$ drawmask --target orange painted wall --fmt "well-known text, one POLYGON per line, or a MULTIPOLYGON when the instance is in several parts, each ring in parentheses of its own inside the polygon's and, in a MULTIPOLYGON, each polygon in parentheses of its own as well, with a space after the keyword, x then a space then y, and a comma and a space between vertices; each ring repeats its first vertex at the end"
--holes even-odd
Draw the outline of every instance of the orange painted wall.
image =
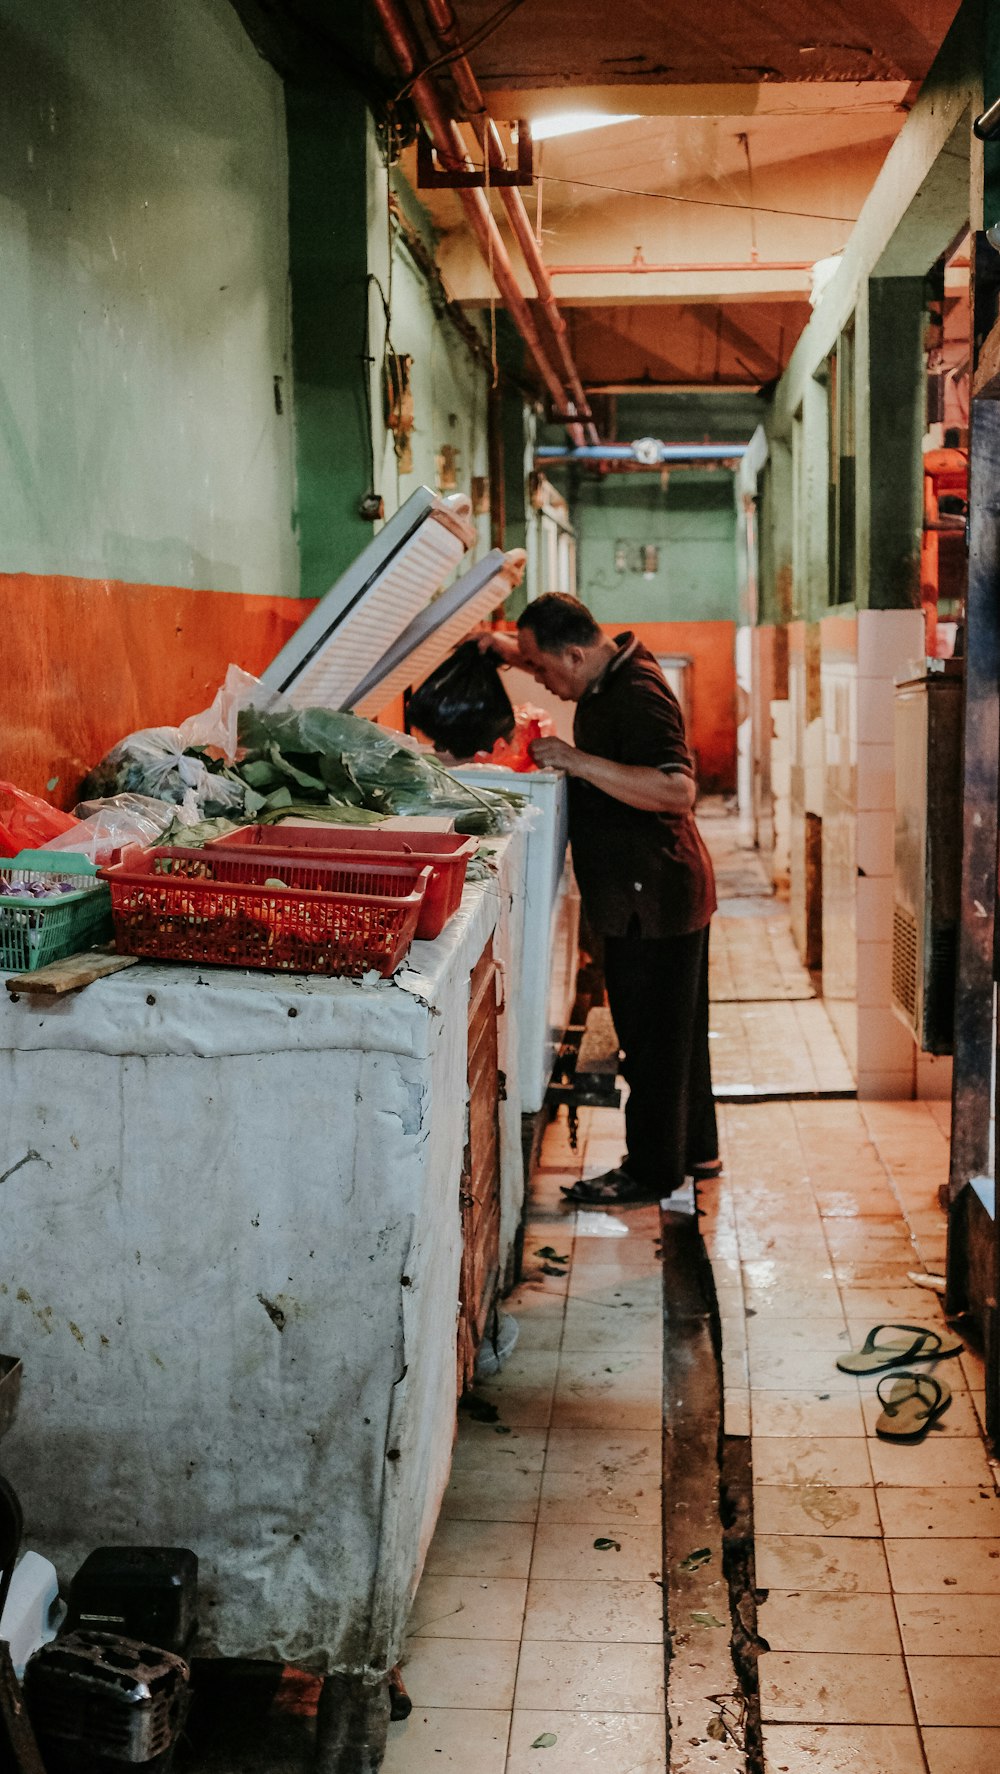
MULTIPOLYGON (((696 752, 699 786, 708 793, 733 793, 736 787, 736 718, 735 623, 727 621, 694 621, 690 622, 628 624, 653 654, 676 654, 689 656, 690 720, 688 739, 696 752)), ((605 625, 605 632, 611 635, 621 631, 622 625, 605 625)))
POLYGON ((177 722, 209 705, 231 661, 259 674, 314 605, 311 601, 57 576, 3 574, 0 585, 0 776, 67 807, 73 805, 80 780, 116 741, 137 728, 177 722), (59 779, 50 794, 45 787, 51 778, 59 779))

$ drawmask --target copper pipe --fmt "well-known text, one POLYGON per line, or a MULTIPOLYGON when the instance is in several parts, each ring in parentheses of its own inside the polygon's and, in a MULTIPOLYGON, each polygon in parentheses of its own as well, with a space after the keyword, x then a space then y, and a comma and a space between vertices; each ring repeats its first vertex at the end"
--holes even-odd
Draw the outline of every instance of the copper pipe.
MULTIPOLYGON (((502 186, 500 195, 544 312, 559 356, 562 374, 576 410, 585 418, 589 443, 597 443, 601 440, 590 413, 589 404, 569 347, 566 324, 560 312, 538 244, 520 192, 516 187, 502 186)), ((461 100, 482 141, 491 166, 499 170, 506 168, 506 155, 498 130, 487 110, 485 100, 467 57, 461 52, 449 64, 450 72, 461 100)), ((422 0, 431 27, 444 50, 460 51, 461 41, 456 19, 449 0, 422 0)))
POLYGON ((812 272, 815 261, 746 261, 741 263, 725 262, 680 262, 660 264, 650 263, 641 260, 619 265, 563 264, 549 266, 550 277, 569 275, 619 275, 674 274, 686 272, 708 273, 715 272, 812 272))
MULTIPOLYGON (((411 81, 410 94, 429 136, 443 163, 450 168, 463 168, 469 164, 460 130, 448 115, 438 89, 428 74, 416 74, 424 55, 410 22, 396 0, 374 0, 374 6, 389 46, 405 80, 411 81)), ((565 391, 550 364, 527 303, 520 290, 507 250, 482 188, 460 188, 456 191, 500 294, 534 360, 558 411, 565 405, 565 391)), ((575 418, 568 428, 576 443, 584 442, 583 428, 575 418)))

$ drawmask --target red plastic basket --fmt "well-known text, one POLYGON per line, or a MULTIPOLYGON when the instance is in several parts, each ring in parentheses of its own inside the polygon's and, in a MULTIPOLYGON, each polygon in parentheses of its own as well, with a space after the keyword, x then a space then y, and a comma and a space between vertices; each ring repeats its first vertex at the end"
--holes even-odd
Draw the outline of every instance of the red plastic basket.
POLYGON ((431 869, 418 863, 379 864, 290 855, 285 851, 165 847, 151 851, 133 850, 117 866, 99 871, 110 887, 117 951, 165 959, 286 971, 358 976, 371 968, 388 977, 400 963, 412 942, 431 869))
POLYGON ((353 865, 377 866, 386 862, 409 862, 430 867, 432 871, 419 916, 416 933, 418 940, 432 940, 437 937, 461 901, 468 862, 478 848, 479 839, 452 833, 336 827, 318 823, 313 825, 251 826, 211 842, 209 849, 238 847, 336 857, 350 857, 353 865))

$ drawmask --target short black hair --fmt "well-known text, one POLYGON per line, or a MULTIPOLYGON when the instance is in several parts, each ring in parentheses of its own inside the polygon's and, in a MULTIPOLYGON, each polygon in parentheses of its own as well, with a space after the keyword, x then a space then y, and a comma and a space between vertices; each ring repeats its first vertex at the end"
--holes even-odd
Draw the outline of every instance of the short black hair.
POLYGON ((539 649, 544 652, 557 653, 571 646, 592 647, 601 637, 602 631, 589 609, 577 599, 565 593, 546 593, 529 602, 517 621, 517 628, 531 631, 539 649))

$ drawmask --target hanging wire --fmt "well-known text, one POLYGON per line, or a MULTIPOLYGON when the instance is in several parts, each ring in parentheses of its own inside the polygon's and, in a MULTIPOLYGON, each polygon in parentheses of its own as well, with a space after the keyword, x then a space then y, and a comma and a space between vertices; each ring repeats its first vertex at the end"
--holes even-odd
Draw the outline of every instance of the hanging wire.
POLYGON ((398 104, 411 90, 418 80, 442 67, 446 67, 476 49, 516 11, 525 0, 507 0, 505 4, 483 22, 468 38, 445 50, 412 74, 396 95, 394 102, 398 104))
POLYGON ((384 326, 381 360, 383 386, 388 372, 390 359, 394 354, 390 338, 391 312, 389 298, 381 281, 375 273, 369 272, 366 277, 365 292, 365 321, 362 359, 362 379, 368 436, 372 491, 377 493, 374 428, 374 418, 371 385, 371 372, 377 361, 371 348, 371 289, 374 284, 381 300, 384 326))
MULTIPOLYGON (((750 206, 745 203, 678 195, 672 193, 613 185, 585 180, 562 177, 547 172, 545 182, 673 203, 746 212, 750 206)), ((857 216, 836 215, 756 204, 756 213, 852 224, 857 221, 857 216)))

